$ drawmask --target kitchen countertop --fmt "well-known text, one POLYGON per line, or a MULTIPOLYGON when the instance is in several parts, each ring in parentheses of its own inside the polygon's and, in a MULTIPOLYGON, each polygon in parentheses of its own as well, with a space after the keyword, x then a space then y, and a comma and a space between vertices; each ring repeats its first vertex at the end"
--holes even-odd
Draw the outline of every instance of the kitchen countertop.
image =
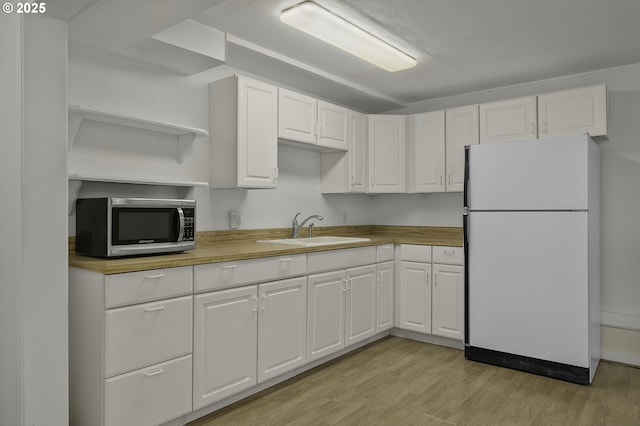
POLYGON ((368 238, 372 241, 309 247, 277 244, 257 243, 256 240, 265 239, 288 238, 291 231, 287 228, 255 230, 217 231, 198 232, 197 237, 197 249, 174 254, 105 259, 82 256, 75 253, 75 239, 70 237, 69 252, 69 266, 105 274, 112 274, 153 269, 187 266, 210 263, 314 252, 386 244, 415 244, 462 247, 462 228, 454 227, 366 226, 322 227, 314 228, 314 236, 331 235, 368 238))

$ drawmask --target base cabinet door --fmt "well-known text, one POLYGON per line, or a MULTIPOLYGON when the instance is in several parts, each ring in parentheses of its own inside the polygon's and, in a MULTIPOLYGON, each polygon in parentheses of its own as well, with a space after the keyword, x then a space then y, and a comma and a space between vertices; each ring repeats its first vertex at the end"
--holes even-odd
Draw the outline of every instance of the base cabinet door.
POLYGON ((257 312, 258 308, 257 285, 208 293, 195 296, 194 305, 194 353, 193 410, 198 409, 257 384, 256 372, 257 354, 257 312))
POLYGON ((464 336, 464 271, 463 266, 455 265, 446 265, 434 264, 433 267, 432 334, 455 339, 462 340, 464 336))
POLYGON ((431 264, 415 262, 407 262, 403 261, 401 264, 401 269, 400 273, 401 277, 398 289, 399 328, 425 333, 431 333, 431 303, 432 299, 431 282, 431 264))
POLYGON ((345 327, 345 299, 344 294, 346 290, 345 271, 337 271, 312 275, 308 276, 307 351, 307 361, 312 361, 338 351, 345 347, 344 331, 345 327))
POLYGON ((383 263, 377 264, 376 269, 377 279, 376 322, 376 332, 381 332, 392 328, 394 324, 394 276, 395 270, 393 261, 389 261, 383 263))
POLYGON ((307 277, 300 277, 291 279, 268 283, 259 285, 258 368, 258 379, 259 383, 294 369, 306 363, 307 285, 307 277))
POLYGON ((348 269, 346 272, 346 340, 345 345, 348 346, 372 336, 376 333, 376 283, 375 279, 376 271, 375 264, 366 266, 348 269))

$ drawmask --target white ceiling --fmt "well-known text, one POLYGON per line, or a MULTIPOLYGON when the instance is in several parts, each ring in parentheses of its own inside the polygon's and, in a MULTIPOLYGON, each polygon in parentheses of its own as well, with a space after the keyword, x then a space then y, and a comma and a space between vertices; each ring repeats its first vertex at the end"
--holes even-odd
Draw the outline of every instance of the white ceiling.
MULTIPOLYGON (((47 3, 48 13, 69 22, 69 36, 72 43, 78 43, 139 59, 151 36, 187 18, 227 33, 227 54, 225 62, 228 69, 248 72, 366 112, 378 112, 398 108, 418 101, 640 62, 640 0, 314 0, 319 4, 351 20, 370 32, 391 42, 417 59, 419 63, 415 68, 394 73, 388 73, 284 25, 279 21, 279 12, 301 0, 59 0, 47 3)), ((189 69, 203 69, 210 63, 192 55, 194 63, 189 69)), ((182 55, 184 61, 189 61, 190 55, 182 55)))

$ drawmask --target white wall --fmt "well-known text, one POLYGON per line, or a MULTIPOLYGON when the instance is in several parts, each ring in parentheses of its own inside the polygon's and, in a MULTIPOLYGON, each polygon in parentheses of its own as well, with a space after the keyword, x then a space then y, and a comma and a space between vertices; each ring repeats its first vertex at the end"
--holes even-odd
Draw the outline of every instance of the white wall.
POLYGON ((0 145, 0 195, 3 207, 0 212, 0 300, 0 425, 22 425, 22 334, 21 330, 22 314, 20 307, 22 303, 21 296, 22 232, 20 195, 21 191, 21 140, 22 106, 21 89, 22 85, 21 64, 21 20, 18 15, 0 14, 0 55, 4 58, 0 62, 0 127, 3 133, 0 145))
MULTIPOLYGON (((188 77, 166 72, 158 68, 72 44, 69 57, 69 104, 152 120, 209 129, 209 92, 207 76, 216 76, 215 72, 188 77)), ((280 145, 278 158, 279 170, 278 188, 267 190, 211 190, 197 187, 192 194, 198 204, 198 230, 228 229, 228 210, 238 210, 242 214, 242 229, 290 226, 294 214, 300 210, 304 215, 319 214, 326 218, 320 225, 370 224, 369 201, 365 195, 320 195, 320 154, 280 145)), ((155 163, 165 167, 167 178, 180 177, 181 169, 187 169, 192 175, 188 180, 208 180, 208 146, 206 138, 196 139, 192 152, 181 168, 159 156, 158 152, 171 150, 167 142, 160 136, 142 132, 133 133, 105 124, 87 122, 82 124, 69 158, 71 172, 117 173, 119 169, 129 173, 136 168, 159 173, 160 169, 139 155, 145 152, 156 156, 155 163), (125 148, 141 136, 147 139, 133 147, 125 148), (153 137, 162 145, 151 146, 153 137)), ((89 183, 82 186, 79 197, 104 195, 119 196, 175 196, 176 192, 171 188, 89 183)), ((69 235, 75 235, 75 214, 69 217, 69 235)), ((229 75, 229 69, 223 69, 218 77, 229 75)))
MULTIPOLYGON (((415 104, 393 113, 417 113, 536 94, 588 85, 606 83, 608 91, 608 137, 597 141, 601 151, 601 304, 603 328, 603 358, 640 365, 640 287, 638 279, 640 275, 640 227, 637 220, 640 209, 640 197, 637 192, 640 178, 640 64, 578 75, 450 97, 415 104)), ((403 208, 393 203, 385 203, 386 217, 403 214, 403 208)), ((453 217, 461 217, 461 206, 451 202, 448 212, 453 217)), ((447 211, 442 211, 443 218, 447 216, 447 211)))
POLYGON ((1 271, 0 294, 1 332, 0 337, 0 425, 68 425, 67 240, 66 197, 66 150, 67 128, 66 99, 67 23, 45 16, 29 16, 24 18, 3 14, 0 18, 0 51, 3 57, 0 76, 3 139, 0 149, 0 178, 3 183, 0 194, 2 198, 0 258, 1 271))
POLYGON ((24 424, 29 425, 68 425, 68 366, 67 191, 66 155, 67 139, 67 23, 44 15, 24 17, 23 62, 23 93, 22 200, 22 211, 24 330, 24 424))

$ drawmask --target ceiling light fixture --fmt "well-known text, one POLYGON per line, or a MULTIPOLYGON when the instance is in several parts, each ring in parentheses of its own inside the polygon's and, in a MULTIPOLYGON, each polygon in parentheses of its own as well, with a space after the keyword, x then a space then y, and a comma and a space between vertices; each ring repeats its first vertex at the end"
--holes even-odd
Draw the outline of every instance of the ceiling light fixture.
POLYGON ((293 27, 360 58, 389 72, 394 72, 414 67, 417 63, 415 59, 403 52, 339 16, 323 8, 311 1, 306 1, 282 11, 280 17, 281 21, 293 27))

